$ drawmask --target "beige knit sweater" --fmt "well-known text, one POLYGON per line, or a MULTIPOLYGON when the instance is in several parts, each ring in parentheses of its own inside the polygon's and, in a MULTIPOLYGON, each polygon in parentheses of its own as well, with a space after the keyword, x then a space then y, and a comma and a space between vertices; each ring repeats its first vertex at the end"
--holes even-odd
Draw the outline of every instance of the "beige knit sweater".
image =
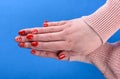
MULTIPOLYGON (((120 79, 120 42, 114 43, 115 44, 104 43, 119 29, 120 25, 120 0, 107 0, 106 4, 104 5, 94 13, 88 16, 86 16, 82 17, 82 18, 86 24, 90 26, 99 36, 102 40, 103 44, 103 46, 102 46, 90 54, 89 56, 92 61, 92 63, 98 67, 105 76, 108 79, 120 79)), ((75 58, 79 60, 79 55, 78 58, 75 58)), ((73 60, 75 59, 70 59, 73 60)))

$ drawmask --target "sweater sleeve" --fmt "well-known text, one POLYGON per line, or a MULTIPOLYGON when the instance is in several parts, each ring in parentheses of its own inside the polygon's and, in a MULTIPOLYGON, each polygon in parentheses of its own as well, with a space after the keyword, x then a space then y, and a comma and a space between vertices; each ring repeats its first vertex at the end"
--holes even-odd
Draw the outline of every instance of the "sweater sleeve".
POLYGON ((117 30, 118 30, 120 26, 119 27, 120 23, 120 0, 107 0, 105 4, 106 5, 104 5, 101 7, 94 13, 88 16, 83 16, 82 18, 86 24, 90 26, 98 35, 101 39, 104 44, 117 30))
POLYGON ((106 43, 102 46, 93 52, 88 56, 93 64, 98 67, 103 74, 104 74, 107 79, 120 79, 120 42, 113 44, 106 43))

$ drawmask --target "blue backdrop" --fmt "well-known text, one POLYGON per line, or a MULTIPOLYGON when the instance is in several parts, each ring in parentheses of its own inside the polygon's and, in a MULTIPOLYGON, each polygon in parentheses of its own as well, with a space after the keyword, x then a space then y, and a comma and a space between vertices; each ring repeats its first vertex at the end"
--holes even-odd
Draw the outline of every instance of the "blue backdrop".
MULTIPOLYGON (((62 20, 66 20, 80 17, 84 15, 88 15, 92 13, 102 5, 105 3, 105 0, 0 0, 0 32, 0 39, 1 43, 0 44, 0 79, 105 79, 104 77, 101 73, 96 67, 92 65, 79 62, 75 62, 59 61, 52 59, 37 57, 30 54, 28 49, 22 49, 18 47, 16 41, 15 43, 14 38, 17 34, 17 33, 20 29, 32 27, 37 26, 42 24, 43 20, 56 21, 62 20)), ((119 32, 118 32, 108 41, 112 42, 116 41, 120 39, 120 36, 118 36, 119 32)))

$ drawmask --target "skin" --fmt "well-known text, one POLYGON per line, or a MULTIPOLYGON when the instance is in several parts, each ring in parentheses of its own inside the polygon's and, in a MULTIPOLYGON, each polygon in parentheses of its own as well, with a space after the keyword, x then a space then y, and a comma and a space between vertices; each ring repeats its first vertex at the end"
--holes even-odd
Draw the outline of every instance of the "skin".
MULTIPOLYGON (((75 61, 79 61, 88 63, 92 63, 92 60, 88 57, 91 55, 82 55, 79 53, 75 54, 77 53, 70 51, 63 51, 61 52, 60 53, 60 54, 64 54, 65 56, 65 58, 61 59, 60 60, 68 60, 69 62, 69 60, 75 61), (77 60, 76 58, 77 56, 77 60), (78 58, 79 58, 79 59, 78 60, 78 58), (73 59, 74 59, 75 60, 73 60, 73 59)), ((36 53, 34 55, 39 57, 43 57, 52 58, 59 60, 57 52, 45 51, 37 51, 36 49, 36 53)))
MULTIPOLYGON (((41 28, 35 28, 21 29, 24 30, 26 33, 26 35, 22 36, 21 35, 22 41, 18 42, 24 42, 25 44, 24 48, 28 48, 36 50, 37 52, 35 55, 41 56, 41 54, 37 54, 39 53, 46 52, 47 52, 47 55, 47 57, 45 53, 44 57, 58 58, 56 57, 57 51, 61 50, 65 50, 64 51, 60 53, 64 53, 66 56, 65 60, 70 58, 70 56, 75 56, 79 54, 81 56, 86 56, 90 54, 90 52, 91 52, 96 49, 102 45, 102 42, 99 36, 94 32, 92 28, 90 28, 86 23, 85 25, 84 21, 80 18, 71 20, 66 21, 54 22, 48 22, 48 26, 50 27, 41 28), (33 34, 34 37, 30 40, 29 41, 26 37, 27 34, 32 33, 32 31, 35 29, 39 30, 37 34, 33 34), (33 41, 38 41, 39 45, 35 47, 31 46, 31 42, 33 41), (50 51, 52 52, 48 52, 46 51, 50 51)), ((14 39, 16 39, 20 36, 18 36, 14 39)))

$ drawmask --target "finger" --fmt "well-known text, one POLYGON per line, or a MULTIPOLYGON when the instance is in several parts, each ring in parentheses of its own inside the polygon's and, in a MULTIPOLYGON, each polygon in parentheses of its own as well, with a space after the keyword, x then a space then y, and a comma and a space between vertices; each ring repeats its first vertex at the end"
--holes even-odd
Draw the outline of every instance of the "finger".
POLYGON ((58 59, 57 55, 56 54, 56 53, 45 51, 40 51, 32 49, 31 52, 31 54, 42 57, 53 58, 58 59))
POLYGON ((31 43, 32 47, 37 48, 41 50, 49 50, 47 51, 56 50, 65 50, 66 49, 67 51, 68 47, 68 46, 65 41, 57 41, 55 42, 33 42, 31 43))
POLYGON ((23 40, 21 36, 17 36, 16 38, 15 36, 15 41, 18 42, 22 42, 22 40, 23 40))
POLYGON ((32 41, 33 37, 32 33, 31 35, 30 33, 29 36, 16 36, 15 39, 16 42, 27 42, 30 41, 28 42, 32 41))
POLYGON ((55 33, 51 33, 43 34, 39 34, 33 35, 32 39, 28 39, 29 35, 26 36, 26 40, 30 41, 28 40, 32 41, 31 40, 33 41, 46 42, 50 41, 48 42, 53 41, 61 41, 65 40, 64 35, 63 37, 62 32, 59 32, 55 33))
POLYGON ((34 34, 29 34, 26 36, 18 36, 15 38, 16 42, 24 42, 37 41, 41 42, 52 41, 63 41, 65 39, 62 34, 62 32, 56 32, 58 33, 54 33, 40 34, 36 34, 32 35, 34 34))
POLYGON ((58 58, 60 60, 69 60, 70 54, 70 52, 66 51, 61 51, 60 53, 59 51, 58 58))
MULTIPOLYGON (((51 51, 55 50, 53 51, 64 50, 71 50, 69 49, 69 45, 67 45, 65 41, 58 41, 56 42, 25 42, 23 46, 21 47, 24 48, 30 48, 38 50, 42 50, 51 51)), ((20 42, 19 44, 21 44, 20 42)))
MULTIPOLYGON (((66 21, 62 21, 58 22, 45 22, 45 24, 43 25, 48 26, 60 26, 66 24, 66 21)), ((19 35, 23 35, 23 36, 28 34, 32 32, 33 28, 25 28, 27 29, 23 29, 18 32, 19 35)), ((35 32, 37 31, 35 30, 34 30, 35 32)), ((51 29, 52 29, 52 28, 51 27, 51 29)), ((57 31, 57 28, 56 29, 57 31)), ((55 30, 54 29, 54 31, 55 31, 55 30)), ((58 31, 59 31, 59 30, 58 29, 58 31)))
MULTIPOLYGON (((18 32, 19 35, 24 36, 30 33, 32 33, 32 30, 35 28, 25 28, 27 29, 23 29, 18 32)), ((34 27, 37 28, 39 27, 34 27)))
POLYGON ((33 34, 39 34, 46 33, 59 32, 63 30, 64 30, 65 26, 63 24, 60 28, 60 26, 56 27, 52 27, 40 28, 33 28, 32 31, 33 34))
POLYGON ((28 34, 29 32, 30 34, 32 29, 30 28, 25 28, 27 29, 23 29, 18 32, 18 34, 23 36, 28 34))
POLYGON ((59 26, 63 25, 67 23, 67 21, 61 21, 57 22, 48 22, 43 24, 48 24, 48 26, 59 26))

